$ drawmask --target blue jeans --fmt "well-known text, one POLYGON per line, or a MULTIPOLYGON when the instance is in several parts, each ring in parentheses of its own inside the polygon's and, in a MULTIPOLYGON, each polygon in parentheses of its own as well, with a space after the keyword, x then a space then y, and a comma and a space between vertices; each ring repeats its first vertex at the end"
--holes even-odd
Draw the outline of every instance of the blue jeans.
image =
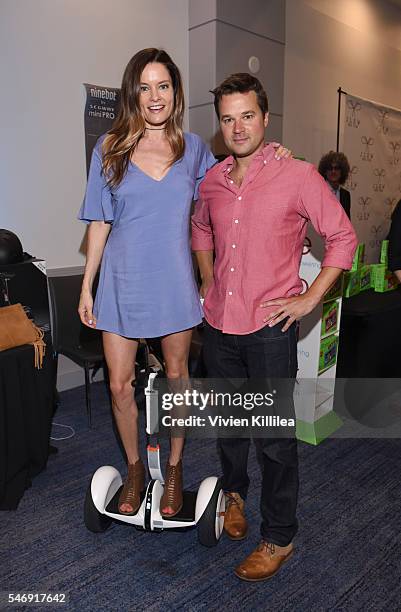
MULTIPOLYGON (((204 335, 204 357, 208 378, 253 378, 257 379, 270 378, 295 378, 297 370, 297 342, 296 323, 285 332, 281 331, 284 321, 271 328, 267 326, 253 333, 245 335, 225 334, 206 323, 204 335)), ((299 487, 297 442, 294 438, 255 438, 254 442, 262 472, 262 485, 260 507, 262 517, 261 534, 264 539, 279 546, 286 546, 291 542, 298 529, 296 511, 299 487)), ((250 439, 219 438, 218 444, 223 470, 223 487, 225 491, 239 493, 244 500, 247 496, 249 481, 247 469, 250 439)))

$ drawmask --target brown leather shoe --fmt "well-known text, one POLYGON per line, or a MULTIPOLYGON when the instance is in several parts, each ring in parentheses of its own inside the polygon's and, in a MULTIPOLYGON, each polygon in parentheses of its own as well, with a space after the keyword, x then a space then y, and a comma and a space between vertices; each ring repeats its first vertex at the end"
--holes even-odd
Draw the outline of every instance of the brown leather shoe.
POLYGON ((141 459, 138 459, 135 464, 128 464, 128 473, 122 490, 120 494, 118 506, 120 514, 129 515, 135 515, 140 505, 140 494, 144 487, 145 479, 145 470, 141 459), (125 505, 126 507, 123 511, 122 506, 125 505), (132 509, 127 510, 127 506, 132 509))
POLYGON ((230 539, 235 540, 241 540, 247 537, 248 526, 244 512, 244 508, 245 502, 238 493, 225 493, 226 499, 226 505, 224 521, 224 529, 230 539))
POLYGON ((171 466, 167 461, 166 475, 163 494, 160 501, 160 512, 163 518, 170 518, 176 515, 181 509, 183 504, 182 483, 182 461, 180 460, 175 466, 171 466), (170 509, 170 512, 166 512, 166 509, 170 509))
POLYGON ((290 559, 293 554, 293 546, 291 543, 284 547, 279 546, 262 540, 258 546, 235 570, 236 576, 247 581, 262 581, 270 578, 276 574, 284 563, 290 559))

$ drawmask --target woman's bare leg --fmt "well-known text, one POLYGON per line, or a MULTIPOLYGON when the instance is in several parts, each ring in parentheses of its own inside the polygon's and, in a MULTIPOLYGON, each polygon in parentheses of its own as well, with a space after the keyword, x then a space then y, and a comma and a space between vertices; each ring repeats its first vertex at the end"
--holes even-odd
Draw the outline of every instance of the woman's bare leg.
MULTIPOLYGON (((137 340, 126 338, 110 332, 103 332, 103 343, 105 356, 108 367, 112 400, 113 411, 117 426, 127 456, 128 464, 135 464, 139 457, 138 432, 137 421, 138 411, 134 396, 134 391, 131 383, 135 376, 135 361, 138 344, 137 340)), ((122 504, 121 508, 122 512, 129 512, 133 509, 127 504, 122 504)))
MULTIPOLYGON (((192 335, 192 329, 164 336, 161 340, 163 355, 165 362, 167 379, 171 381, 173 386, 178 383, 180 379, 184 381, 189 380, 188 359, 192 335)), ((177 465, 181 458, 184 445, 184 437, 171 437, 171 443, 169 460, 169 464, 173 466, 177 465)), ((170 514, 174 512, 170 507, 162 508, 162 514, 170 514)))

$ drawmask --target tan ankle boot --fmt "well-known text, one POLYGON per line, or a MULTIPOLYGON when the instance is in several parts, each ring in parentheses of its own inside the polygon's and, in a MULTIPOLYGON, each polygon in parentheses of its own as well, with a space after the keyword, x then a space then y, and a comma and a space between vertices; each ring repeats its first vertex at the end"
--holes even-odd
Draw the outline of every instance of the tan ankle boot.
POLYGON ((168 461, 166 471, 166 475, 163 494, 160 501, 160 512, 163 518, 169 518, 175 516, 181 509, 183 504, 182 479, 182 461, 180 460, 175 466, 171 466, 168 461), (169 507, 172 511, 171 513, 165 513, 162 511, 169 507))
POLYGON ((140 505, 140 494, 144 488, 145 478, 145 469, 141 459, 138 459, 135 464, 129 464, 127 477, 125 481, 124 486, 120 494, 118 503, 119 513, 126 515, 135 515, 140 505), (132 509, 129 511, 124 511, 120 508, 125 504, 129 505, 132 509))

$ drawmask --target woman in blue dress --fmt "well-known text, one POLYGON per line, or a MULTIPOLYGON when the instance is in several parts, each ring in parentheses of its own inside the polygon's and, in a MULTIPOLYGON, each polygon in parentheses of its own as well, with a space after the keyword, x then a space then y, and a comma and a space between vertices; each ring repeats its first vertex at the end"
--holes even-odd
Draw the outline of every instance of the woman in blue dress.
MULTIPOLYGON (((138 449, 137 408, 131 387, 139 338, 160 337, 167 379, 188 379, 188 358, 192 328, 202 321, 202 313, 197 286, 194 278, 189 238, 189 220, 192 200, 197 198, 198 184, 216 160, 208 148, 197 135, 183 132, 184 97, 180 72, 167 53, 162 50, 150 48, 138 52, 127 65, 122 82, 120 111, 112 129, 98 140, 93 152, 85 198, 78 217, 89 224, 86 263, 79 308, 82 324, 103 330, 103 345, 109 372, 113 411, 128 460, 128 474, 119 499, 119 511, 124 514, 135 515, 140 504, 140 493, 144 487, 145 471, 138 449), (101 262, 99 283, 94 305, 92 297, 92 284, 101 262)), ((160 505, 161 515, 169 517, 178 513, 182 505, 182 453, 185 439, 172 436, 164 489, 160 505)))
MULTIPOLYGON (((165 51, 147 48, 137 53, 126 66, 121 89, 121 109, 113 128, 97 142, 93 152, 86 193, 79 217, 89 223, 86 264, 79 307, 80 318, 85 325, 103 330, 103 344, 109 372, 114 415, 128 460, 128 475, 119 500, 119 511, 124 514, 135 514, 140 504, 140 493, 144 486, 145 470, 138 451, 137 408, 131 387, 139 338, 160 337, 167 377, 171 379, 188 379, 188 358, 192 328, 202 321, 202 313, 197 286, 194 278, 189 240, 189 219, 192 200, 197 198, 197 184, 216 160, 198 135, 183 133, 184 94, 179 70, 165 51), (94 306, 92 298, 92 284, 101 261, 99 285, 94 306)), ((164 516, 174 516, 182 507, 182 469, 181 458, 184 442, 183 438, 173 437, 167 466, 165 491, 159 508, 164 516)))

